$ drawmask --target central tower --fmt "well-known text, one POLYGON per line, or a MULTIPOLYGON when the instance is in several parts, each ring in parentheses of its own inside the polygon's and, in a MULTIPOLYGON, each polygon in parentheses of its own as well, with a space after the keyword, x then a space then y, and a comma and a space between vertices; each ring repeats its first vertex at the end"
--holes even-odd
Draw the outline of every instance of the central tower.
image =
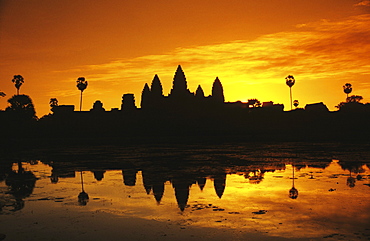
POLYGON ((187 84, 185 75, 180 65, 178 65, 177 69, 174 76, 172 90, 171 88, 170 96, 176 98, 180 98, 191 94, 191 93, 187 87, 187 84))

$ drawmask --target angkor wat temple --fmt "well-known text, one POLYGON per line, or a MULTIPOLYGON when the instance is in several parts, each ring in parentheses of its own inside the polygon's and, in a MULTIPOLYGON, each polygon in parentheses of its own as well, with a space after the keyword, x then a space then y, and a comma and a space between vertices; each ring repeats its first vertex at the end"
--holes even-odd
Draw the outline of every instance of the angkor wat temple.
MULTIPOLYGON (((225 103, 224 97, 223 88, 218 76, 214 81, 211 95, 206 97, 203 90, 199 84, 195 94, 188 89, 185 75, 180 65, 179 65, 174 75, 172 88, 167 97, 163 93, 163 88, 158 75, 155 75, 150 86, 146 83, 143 89, 141 97, 141 108, 136 108, 135 98, 133 94, 124 94, 122 97, 121 109, 112 109, 111 111, 131 112, 137 110, 148 112, 155 112, 159 111, 172 112, 192 112, 195 110, 202 110, 216 108, 218 108, 225 103)), ((74 110, 74 106, 66 105, 52 107, 52 111, 56 114, 70 112, 74 110)), ((90 111, 93 112, 106 112, 101 101, 97 100, 90 111)))
POLYGON ((176 71, 173 81, 173 86, 168 96, 163 96, 163 89, 160 80, 156 74, 149 89, 148 84, 145 84, 142 94, 141 108, 144 110, 170 110, 174 111, 179 110, 189 110, 197 108, 206 107, 213 107, 224 103, 224 97, 222 84, 218 78, 216 78, 213 84, 212 91, 212 95, 205 97, 203 90, 200 85, 198 87, 195 93, 190 92, 187 87, 187 83, 185 75, 180 65, 179 65, 176 71))

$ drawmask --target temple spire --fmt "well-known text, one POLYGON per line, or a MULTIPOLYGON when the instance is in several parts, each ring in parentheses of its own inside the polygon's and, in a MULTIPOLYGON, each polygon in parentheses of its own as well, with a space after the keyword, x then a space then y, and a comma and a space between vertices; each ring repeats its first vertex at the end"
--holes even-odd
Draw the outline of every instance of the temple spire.
POLYGON ((153 79, 151 85, 151 91, 154 96, 162 96, 163 94, 163 88, 159 78, 157 74, 156 74, 153 79))
POLYGON ((180 95, 180 96, 190 92, 187 88, 187 84, 185 75, 181 67, 181 65, 178 65, 178 66, 173 79, 173 86, 171 90, 171 95, 180 95))
POLYGON ((201 86, 199 84, 195 93, 195 97, 198 98, 204 98, 205 96, 204 97, 204 92, 201 86))
POLYGON ((150 103, 150 96, 151 92, 147 83, 146 83, 143 89, 141 97, 141 108, 147 108, 150 103))
POLYGON ((217 76, 213 84, 212 89, 212 97, 215 102, 220 103, 224 103, 224 97, 223 88, 221 83, 218 77, 217 76))

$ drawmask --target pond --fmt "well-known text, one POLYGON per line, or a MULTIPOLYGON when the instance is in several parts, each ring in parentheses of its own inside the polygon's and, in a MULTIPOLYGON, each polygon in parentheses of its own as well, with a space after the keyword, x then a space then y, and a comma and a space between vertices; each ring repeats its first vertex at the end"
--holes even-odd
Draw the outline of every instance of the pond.
POLYGON ((0 201, 0 240, 211 240, 370 240, 370 153, 367 145, 311 144, 294 143, 274 144, 239 144, 216 145, 167 145, 109 146, 54 148, 34 150, 1 158, 0 201))

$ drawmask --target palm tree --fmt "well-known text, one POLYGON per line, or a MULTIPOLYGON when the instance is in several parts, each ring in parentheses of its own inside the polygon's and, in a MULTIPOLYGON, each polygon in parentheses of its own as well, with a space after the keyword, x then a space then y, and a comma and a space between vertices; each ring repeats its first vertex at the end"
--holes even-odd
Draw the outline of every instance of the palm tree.
POLYGON ((24 78, 20 75, 14 75, 13 79, 12 80, 13 83, 15 83, 15 86, 17 90, 17 95, 19 95, 19 90, 21 86, 24 82, 24 78))
POLYGON ((295 80, 293 76, 292 75, 288 75, 285 79, 286 79, 286 84, 289 86, 290 90, 290 97, 291 109, 292 111, 292 91, 291 89, 294 84, 295 84, 295 80))
POLYGON ((352 92, 352 85, 350 83, 346 83, 343 87, 343 90, 346 95, 347 95, 347 99, 348 99, 348 95, 352 92))
POLYGON ((51 98, 49 103, 51 108, 52 107, 58 106, 58 100, 55 98, 51 98))
POLYGON ((80 104, 80 112, 82 108, 82 93, 87 87, 88 83, 85 79, 84 77, 79 77, 77 80, 77 88, 81 91, 80 104))
POLYGON ((53 111, 56 109, 54 109, 57 105, 58 107, 58 100, 55 98, 51 98, 49 102, 51 109, 51 111, 55 112, 53 111))
POLYGON ((296 109, 299 105, 299 101, 298 100, 294 100, 293 103, 293 104, 295 107, 296 109))

